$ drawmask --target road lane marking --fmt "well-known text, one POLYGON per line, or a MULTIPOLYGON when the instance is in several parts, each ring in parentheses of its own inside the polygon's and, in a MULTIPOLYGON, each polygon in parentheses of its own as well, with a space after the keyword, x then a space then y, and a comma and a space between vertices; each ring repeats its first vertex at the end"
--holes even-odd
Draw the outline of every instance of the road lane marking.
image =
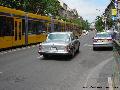
POLYGON ((109 90, 114 90, 113 87, 113 83, 111 77, 108 77, 108 80, 109 90))
POLYGON ((3 72, 0 72, 1 75, 3 72))
POLYGON ((87 46, 89 44, 84 44, 83 47, 87 46))
POLYGON ((106 64, 112 60, 113 60, 113 57, 112 57, 108 59, 104 61, 103 61, 98 65, 90 70, 84 85, 84 87, 87 87, 88 83, 90 78, 96 75, 98 78, 99 76, 99 74, 102 69, 106 64))
POLYGON ((92 47, 94 45, 88 44, 84 44, 83 47, 89 46, 87 47, 92 47))
POLYGON ((87 46, 92 47, 94 45, 89 45, 87 46))

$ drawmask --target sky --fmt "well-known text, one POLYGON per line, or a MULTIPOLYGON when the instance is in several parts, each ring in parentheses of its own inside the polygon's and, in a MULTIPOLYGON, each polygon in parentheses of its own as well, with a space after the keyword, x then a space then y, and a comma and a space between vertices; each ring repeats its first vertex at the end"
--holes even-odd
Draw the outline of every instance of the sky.
POLYGON ((74 9, 76 9, 77 10, 79 15, 83 17, 84 20, 88 20, 89 22, 93 22, 95 20, 96 16, 102 15, 108 5, 109 5, 110 1, 111 0, 62 0, 63 2, 67 4, 69 8, 74 9))

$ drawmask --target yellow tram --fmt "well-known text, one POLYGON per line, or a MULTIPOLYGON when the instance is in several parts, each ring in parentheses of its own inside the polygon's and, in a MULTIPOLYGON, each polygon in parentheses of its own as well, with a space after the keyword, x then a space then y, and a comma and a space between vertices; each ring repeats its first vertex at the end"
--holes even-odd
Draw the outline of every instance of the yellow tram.
MULTIPOLYGON (((28 23, 27 40, 27 44, 32 44, 42 42, 46 39, 46 33, 42 33, 43 31, 47 32, 51 32, 52 31, 51 28, 51 23, 52 25, 51 18, 48 16, 43 16, 31 13, 27 13, 26 15, 26 12, 18 10, 5 7, 1 6, 0 7, 0 49, 8 48, 13 47, 19 46, 26 45, 25 28, 25 19, 27 14, 28 19, 28 23)), ((62 31, 75 30, 76 27, 76 30, 78 26, 76 25, 74 25, 70 23, 59 20, 54 20, 54 31, 62 31)))

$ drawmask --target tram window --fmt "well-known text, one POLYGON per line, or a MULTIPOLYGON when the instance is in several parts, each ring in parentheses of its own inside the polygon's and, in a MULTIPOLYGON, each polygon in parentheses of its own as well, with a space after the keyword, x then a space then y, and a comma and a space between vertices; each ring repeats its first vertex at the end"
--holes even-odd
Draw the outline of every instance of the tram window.
POLYGON ((51 24, 48 24, 48 32, 51 32, 51 24))
POLYGON ((54 30, 57 31, 58 31, 58 24, 54 24, 54 30))
POLYGON ((3 32, 2 25, 3 27, 2 22, 2 17, 0 15, 0 37, 4 36, 3 35, 3 32))
POLYGON ((31 33, 32 31, 32 21, 29 20, 28 23, 28 34, 33 34, 31 33))
POLYGON ((29 19, 28 26, 29 26, 28 29, 28 34, 41 34, 42 32, 47 30, 47 25, 46 27, 45 23, 38 21, 30 21, 29 19))
POLYGON ((7 17, 6 20, 6 28, 7 26, 6 31, 6 36, 12 36, 14 32, 14 26, 13 28, 14 22, 13 18, 9 17, 7 17))
POLYGON ((30 21, 29 19, 28 26, 29 26, 28 29, 28 34, 36 34, 37 25, 36 21, 30 21))
POLYGON ((13 18, 4 16, 0 16, 0 36, 12 36, 14 33, 14 25, 13 22, 14 24, 13 18))
MULTIPOLYGON (((58 31, 61 31, 61 24, 59 22, 58 27, 58 31)), ((63 26, 63 28, 64 28, 64 27, 63 26)))
POLYGON ((32 30, 32 34, 36 34, 37 28, 38 26, 37 21, 33 21, 32 30))
POLYGON ((43 33, 42 32, 42 27, 41 22, 37 22, 36 33, 37 34, 43 33))
POLYGON ((1 35, 0 36, 5 36, 6 26, 6 17, 4 16, 0 16, 0 30, 1 28, 0 33, 1 35))
POLYGON ((43 33, 42 32, 47 30, 47 25, 46 24, 42 22, 38 22, 37 30, 37 34, 43 33))
POLYGON ((22 35, 25 35, 25 21, 26 20, 22 19, 22 35))

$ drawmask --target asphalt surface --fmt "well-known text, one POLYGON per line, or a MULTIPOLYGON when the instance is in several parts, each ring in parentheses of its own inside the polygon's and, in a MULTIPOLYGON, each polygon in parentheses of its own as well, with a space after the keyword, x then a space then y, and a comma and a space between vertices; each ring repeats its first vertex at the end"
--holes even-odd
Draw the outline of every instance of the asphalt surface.
POLYGON ((66 56, 62 56, 52 57, 48 59, 46 59, 41 56, 37 53, 38 51, 38 46, 33 46, 25 48, 16 49, 16 50, 0 52, 0 90, 104 90, 108 89, 108 77, 112 77, 113 67, 113 53, 111 50, 107 49, 100 49, 96 51, 92 51, 92 37, 94 36, 94 32, 90 32, 88 35, 82 36, 80 38, 81 45, 80 48, 80 53, 76 54, 76 55, 73 59, 69 60, 66 56))

